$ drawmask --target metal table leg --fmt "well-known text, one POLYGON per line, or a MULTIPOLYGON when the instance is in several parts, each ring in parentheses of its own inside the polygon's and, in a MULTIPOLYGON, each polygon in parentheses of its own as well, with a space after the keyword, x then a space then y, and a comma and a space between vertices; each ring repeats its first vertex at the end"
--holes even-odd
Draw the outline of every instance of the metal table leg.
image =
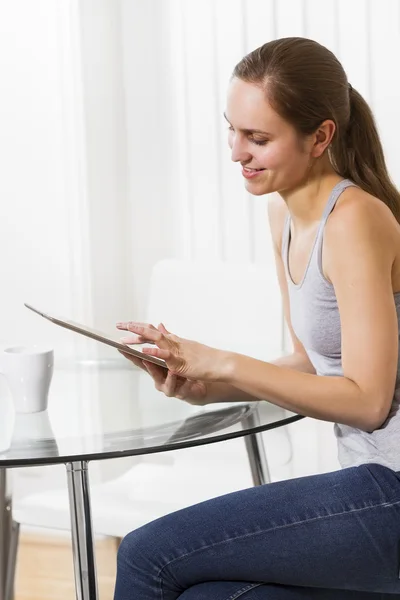
POLYGON ((98 600, 98 595, 94 543, 91 514, 88 472, 88 463, 85 461, 79 461, 66 464, 71 518, 72 540, 76 594, 77 600, 98 600))
MULTIPOLYGON (((256 486, 271 482, 270 474, 263 440, 261 432, 259 433, 250 434, 244 437, 247 452, 251 470, 254 485, 256 486)), ((257 409, 242 421, 246 428, 257 427, 260 423, 259 415, 257 409)))
POLYGON ((13 521, 12 516, 12 498, 10 482, 7 477, 7 472, 5 468, 1 468, 0 471, 0 600, 12 600, 14 596, 14 585, 18 545, 19 533, 19 524, 13 521))

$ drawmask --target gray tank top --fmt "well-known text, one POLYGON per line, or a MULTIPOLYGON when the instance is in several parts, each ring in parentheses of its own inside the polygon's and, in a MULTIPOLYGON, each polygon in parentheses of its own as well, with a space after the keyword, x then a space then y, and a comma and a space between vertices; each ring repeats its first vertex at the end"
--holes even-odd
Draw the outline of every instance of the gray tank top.
MULTIPOLYGON (((285 223, 282 242, 282 254, 288 285, 291 320, 295 334, 302 343, 318 375, 329 376, 343 376, 341 353, 341 327, 338 306, 333 285, 325 278, 322 268, 322 249, 325 224, 339 197, 346 188, 356 184, 348 180, 343 180, 335 186, 329 198, 322 216, 307 267, 301 282, 295 284, 291 278, 289 270, 288 254, 290 242, 291 220, 289 215, 285 223)), ((368 433, 357 428, 339 424, 334 424, 334 431, 337 438, 339 461, 342 467, 356 466, 365 463, 377 463, 388 467, 396 471, 400 471, 400 452, 399 448, 400 432, 400 355, 394 396, 389 416, 383 425, 372 433, 368 433)), ((394 295, 398 320, 400 324, 400 292, 394 295)))

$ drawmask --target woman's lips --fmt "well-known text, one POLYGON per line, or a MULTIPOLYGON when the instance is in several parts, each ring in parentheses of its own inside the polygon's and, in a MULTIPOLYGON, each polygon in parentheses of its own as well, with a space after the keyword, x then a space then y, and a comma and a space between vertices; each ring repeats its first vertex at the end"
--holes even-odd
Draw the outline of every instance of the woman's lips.
POLYGON ((242 174, 245 178, 250 179, 251 179, 261 174, 265 169, 251 169, 244 167, 242 169, 242 174))

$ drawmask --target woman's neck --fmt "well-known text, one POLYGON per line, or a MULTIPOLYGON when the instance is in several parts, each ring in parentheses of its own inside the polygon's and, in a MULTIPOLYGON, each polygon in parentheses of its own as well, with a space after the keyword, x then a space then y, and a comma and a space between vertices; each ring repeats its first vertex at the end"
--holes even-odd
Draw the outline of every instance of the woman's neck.
POLYGON ((320 168, 318 172, 308 174, 307 179, 295 188, 280 193, 288 207, 290 213, 294 228, 303 229, 307 228, 322 218, 323 211, 330 194, 334 186, 344 178, 337 174, 329 163, 325 168, 320 168))

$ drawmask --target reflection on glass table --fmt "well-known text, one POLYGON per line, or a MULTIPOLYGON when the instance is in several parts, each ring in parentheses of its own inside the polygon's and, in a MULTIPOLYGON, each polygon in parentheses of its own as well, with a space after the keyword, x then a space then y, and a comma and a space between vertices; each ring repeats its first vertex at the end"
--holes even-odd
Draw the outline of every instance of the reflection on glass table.
POLYGON ((268 469, 259 432, 283 426, 303 417, 275 410, 266 403, 249 403, 223 403, 201 407, 195 407, 157 392, 147 374, 124 361, 117 360, 99 363, 59 364, 55 370, 50 392, 48 410, 41 413, 21 415, 10 410, 10 399, 0 398, 0 419, 3 424, 0 430, 0 464, 2 495, 1 530, 3 534, 0 544, 2 567, 0 585, 5 600, 10 600, 12 593, 18 537, 18 524, 13 522, 11 493, 7 487, 6 470, 10 467, 45 465, 62 463, 66 465, 70 507, 71 524, 77 597, 83 600, 97 598, 97 589, 89 488, 88 467, 89 461, 149 454, 208 444, 244 436, 254 484, 258 485, 269 481, 268 469))

